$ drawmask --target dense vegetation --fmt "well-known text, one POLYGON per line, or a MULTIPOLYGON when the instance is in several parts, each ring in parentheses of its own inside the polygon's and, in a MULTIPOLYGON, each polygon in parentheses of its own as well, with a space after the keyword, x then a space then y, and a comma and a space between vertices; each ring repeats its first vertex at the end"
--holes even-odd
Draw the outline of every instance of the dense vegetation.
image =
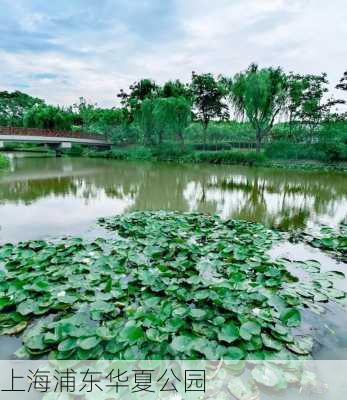
MULTIPOLYGON (((107 135, 117 147, 141 146, 156 154, 166 152, 166 158, 177 159, 177 153, 186 153, 195 150, 227 151, 233 148, 265 151, 266 157, 285 159, 310 159, 328 162, 347 161, 347 113, 342 110, 346 101, 329 96, 329 82, 326 74, 312 75, 287 74, 280 68, 261 68, 253 63, 248 69, 231 77, 192 73, 191 82, 169 81, 161 86, 149 79, 143 79, 131 85, 128 91, 122 90, 118 95, 120 107, 101 108, 94 104, 89 104, 82 98, 74 105, 67 107, 58 107, 46 104, 41 100, 19 92, 0 92, 0 125, 35 127, 51 129, 78 130, 107 135)), ((347 90, 345 73, 336 87, 343 95, 347 90)), ((217 159, 234 158, 234 155, 221 154, 211 157, 217 159)), ((193 154, 190 158, 201 158, 193 154)), ((210 156, 204 155, 206 161, 210 156)))
POLYGON ((223 221, 217 217, 194 213, 139 212, 98 221, 114 233, 114 238, 90 241, 74 238, 54 242, 38 241, 5 245, 0 248, 0 260, 4 262, 5 270, 0 271, 0 333, 9 335, 23 332, 23 346, 16 354, 21 357, 33 357, 49 353, 51 357, 61 359, 200 359, 294 359, 311 354, 313 342, 311 337, 294 334, 293 328, 300 327, 302 309, 307 308, 318 314, 324 311, 323 303, 344 301, 345 293, 333 287, 335 281, 345 276, 338 272, 321 272, 318 261, 294 262, 284 259, 273 261, 266 253, 279 238, 279 234, 259 224, 233 220, 223 221), (304 270, 307 278, 299 280, 304 270))

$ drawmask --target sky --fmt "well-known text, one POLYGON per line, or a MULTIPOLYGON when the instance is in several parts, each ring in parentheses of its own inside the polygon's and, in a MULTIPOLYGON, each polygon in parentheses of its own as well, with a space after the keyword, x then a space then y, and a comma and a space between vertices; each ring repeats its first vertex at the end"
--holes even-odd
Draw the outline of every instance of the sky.
POLYGON ((327 73, 333 88, 347 68, 347 0, 113 0, 0 0, 0 90, 19 90, 44 99, 49 103, 65 105, 76 103, 81 96, 101 106, 116 106, 118 101, 116 96, 121 88, 127 89, 131 83, 142 78, 151 78, 160 83, 170 79, 190 80, 191 72, 209 72, 231 76, 255 62, 262 66, 282 66, 285 71, 294 71, 300 73, 327 73))

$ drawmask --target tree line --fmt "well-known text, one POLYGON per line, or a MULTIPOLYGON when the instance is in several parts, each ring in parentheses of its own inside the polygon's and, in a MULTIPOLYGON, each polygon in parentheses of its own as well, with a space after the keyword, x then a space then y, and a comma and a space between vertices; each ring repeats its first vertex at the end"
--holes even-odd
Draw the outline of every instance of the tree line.
MULTIPOLYGON (((178 142, 182 146, 188 141, 200 141, 205 145, 209 142, 210 124, 224 127, 224 135, 219 140, 228 140, 228 135, 251 138, 256 142, 256 147, 259 152, 265 140, 273 138, 278 132, 293 142, 313 143, 318 140, 322 126, 347 121, 347 113, 339 111, 340 105, 345 104, 344 100, 329 96, 329 83, 327 74, 306 74, 286 73, 280 68, 262 68, 252 63, 247 69, 231 77, 207 73, 199 74, 193 71, 190 83, 184 83, 179 80, 169 81, 161 85, 150 79, 143 79, 133 83, 128 90, 121 90, 117 96, 121 106, 103 109, 96 104, 89 104, 84 98, 80 98, 78 103, 68 107, 60 107, 47 104, 42 100, 21 92, 0 92, 0 125, 67 130, 77 130, 108 135, 117 144, 141 144, 147 146, 156 146, 168 141, 178 142)), ((335 87, 342 93, 347 91, 347 70, 335 87)))

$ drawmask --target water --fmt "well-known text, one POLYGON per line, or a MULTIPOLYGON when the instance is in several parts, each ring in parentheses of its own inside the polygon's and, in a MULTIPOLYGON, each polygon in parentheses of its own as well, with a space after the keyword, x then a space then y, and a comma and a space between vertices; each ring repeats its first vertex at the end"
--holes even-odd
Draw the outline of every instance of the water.
MULTIPOLYGON (((347 218, 347 174, 335 172, 305 172, 263 168, 249 168, 240 166, 180 165, 168 163, 124 162, 110 160, 79 158, 42 158, 12 157, 10 171, 0 172, 0 243, 34 239, 45 239, 68 235, 92 236, 106 233, 96 225, 97 218, 137 210, 155 210, 159 209, 216 213, 225 218, 239 218, 263 223, 269 226, 286 230, 300 228, 316 229, 321 223, 336 226, 347 218)), ((336 306, 329 306, 323 318, 304 313, 303 329, 310 329, 317 344, 314 355, 318 359, 347 359, 347 313, 336 306)), ((274 257, 286 257, 298 259, 318 259, 322 264, 322 269, 346 271, 346 265, 338 262, 320 251, 301 244, 294 245, 283 241, 269 253, 274 257)), ((0 337, 0 358, 7 358, 19 346, 18 339, 0 337)), ((341 282, 342 289, 347 290, 347 280, 341 282)))
POLYGON ((12 158, 10 172, 0 172, 0 242, 52 237, 69 234, 86 234, 93 226, 98 217, 112 215, 134 210, 161 209, 185 211, 200 211, 219 214, 224 218, 238 218, 261 222, 267 225, 284 229, 302 228, 316 226, 323 223, 335 226, 346 218, 347 191, 346 174, 334 172, 304 172, 234 166, 196 165, 181 165, 165 163, 129 162, 81 158, 22 158, 12 158))

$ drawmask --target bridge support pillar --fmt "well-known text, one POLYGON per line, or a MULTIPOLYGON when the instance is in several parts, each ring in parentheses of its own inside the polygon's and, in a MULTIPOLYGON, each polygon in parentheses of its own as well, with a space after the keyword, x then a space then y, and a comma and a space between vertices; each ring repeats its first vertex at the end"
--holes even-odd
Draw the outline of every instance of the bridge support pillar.
POLYGON ((0 141, 0 149, 2 149, 6 146, 5 145, 4 141, 0 141))
POLYGON ((72 145, 71 142, 62 142, 59 147, 61 149, 71 149, 72 145))

